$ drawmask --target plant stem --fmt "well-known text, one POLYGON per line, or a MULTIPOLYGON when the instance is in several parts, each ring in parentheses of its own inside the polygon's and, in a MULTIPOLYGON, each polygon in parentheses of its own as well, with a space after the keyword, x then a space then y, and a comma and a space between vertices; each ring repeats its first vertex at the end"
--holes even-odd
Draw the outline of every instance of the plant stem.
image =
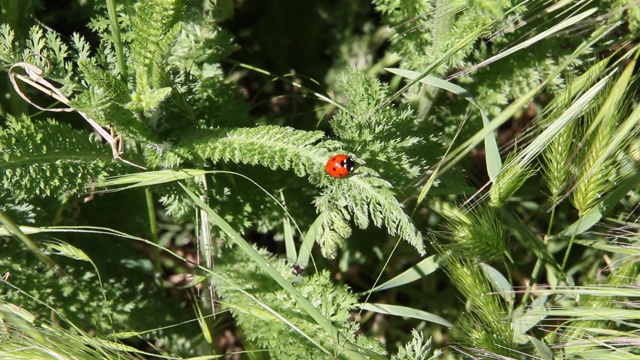
MULTIPOLYGON (((146 200, 149 219, 149 223, 152 241, 159 246, 159 240, 158 236, 157 223, 155 215, 155 207, 153 199, 153 195, 150 188, 145 188, 145 194, 146 200)), ((160 251, 160 247, 154 247, 154 274, 160 274, 161 272, 160 251)))
POLYGON ((106 0, 107 7, 111 30, 113 37, 113 42, 116 53, 121 79, 126 82, 127 74, 127 68, 124 56, 123 45, 121 39, 118 18, 115 4, 115 0, 106 0))
MULTIPOLYGON (((435 7, 434 24, 432 31, 432 38, 433 40, 432 49, 435 54, 440 54, 446 40, 450 38, 451 31, 455 13, 450 10, 450 0, 438 0, 435 7)), ((439 91, 438 87, 422 84, 420 90, 421 96, 422 94, 417 113, 417 118, 421 120, 425 120, 429 113, 433 105, 435 98, 439 91)), ((435 74, 441 74, 442 70, 435 69, 435 74)))

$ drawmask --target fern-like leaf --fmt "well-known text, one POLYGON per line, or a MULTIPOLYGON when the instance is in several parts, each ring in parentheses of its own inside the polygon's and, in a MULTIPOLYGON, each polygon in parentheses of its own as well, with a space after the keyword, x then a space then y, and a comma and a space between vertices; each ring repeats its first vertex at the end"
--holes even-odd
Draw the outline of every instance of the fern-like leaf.
POLYGON ((292 170, 300 177, 306 176, 312 184, 328 188, 316 201, 317 212, 326 214, 319 230, 318 242, 325 256, 333 257, 343 240, 351 234, 348 222, 352 217, 359 228, 368 228, 370 218, 377 227, 385 226, 390 235, 402 237, 424 255, 423 237, 406 214, 391 189, 391 184, 380 178, 376 172, 364 166, 358 167, 358 174, 345 179, 335 179, 325 174, 324 167, 328 153, 327 149, 337 145, 330 141, 317 143, 326 136, 321 132, 315 131, 311 132, 276 126, 261 126, 254 128, 207 130, 201 130, 184 136, 181 143, 172 148, 150 147, 145 152, 147 160, 154 166, 173 165, 179 164, 181 160, 193 155, 216 162, 220 161, 264 166, 271 169, 292 170), (167 165, 167 159, 175 163, 167 165))
POLYGON ((322 248, 323 255, 330 258, 334 257, 339 246, 350 233, 345 230, 344 224, 352 216, 357 227, 364 229, 369 226, 369 219, 373 220, 373 224, 378 227, 386 226, 389 235, 398 236, 413 246, 421 255, 425 255, 425 250, 422 234, 417 229, 407 214, 403 211, 403 207, 395 197, 390 184, 377 176, 373 170, 361 166, 357 171, 362 174, 335 182, 322 195, 315 200, 316 207, 320 213, 327 213, 320 226, 318 241, 322 248))
POLYGON ((117 104, 124 105, 131 101, 130 91, 129 90, 126 83, 115 76, 101 69, 89 60, 83 59, 77 62, 80 69, 83 73, 88 84, 101 89, 103 94, 108 97, 117 104))
POLYGON ((408 343, 398 349, 398 353, 392 356, 391 360, 420 360, 435 359, 442 355, 440 350, 432 351, 432 342, 430 338, 425 342, 424 335, 419 331, 413 328, 412 333, 413 339, 408 343))
POLYGON ((71 103, 75 108, 86 113, 89 117, 105 127, 113 126, 118 133, 134 139, 143 139, 155 142, 157 137, 147 124, 139 120, 131 110, 125 107, 132 102, 130 91, 125 83, 115 76, 99 67, 89 60, 79 60, 79 66, 89 86, 87 90, 74 98, 71 103))
POLYGON ((132 31, 135 36, 131 45, 131 63, 136 67, 133 72, 139 80, 143 77, 150 88, 157 89, 161 86, 161 80, 164 75, 161 66, 172 51, 170 45, 175 39, 181 27, 176 23, 175 10, 178 2, 171 0, 144 0, 134 5, 135 15, 132 20, 132 31))
MULTIPOLYGON (((222 303, 229 307, 239 326, 245 329, 246 339, 253 344, 268 351, 273 359, 330 359, 334 358, 317 347, 317 343, 335 354, 344 354, 343 344, 352 342, 359 346, 361 354, 385 354, 379 342, 363 336, 354 337, 359 327, 356 322, 351 321, 350 310, 354 308, 358 298, 344 286, 338 286, 332 283, 329 272, 323 272, 302 278, 301 282, 296 285, 297 289, 327 318, 338 328, 343 339, 335 339, 330 336, 316 323, 306 316, 304 310, 289 293, 284 290, 271 278, 264 275, 253 261, 240 251, 225 254, 223 259, 216 260, 216 272, 226 280, 218 282, 217 290, 222 297, 222 303), (292 326, 311 336, 316 345, 293 329, 292 326), (270 331, 260 331, 266 328, 270 331)), ((291 268, 282 259, 278 260, 264 250, 257 250, 276 269, 288 278, 292 278, 291 268)))
POLYGON ((19 120, 8 115, 6 127, 0 130, 0 166, 2 177, 0 182, 5 192, 11 193, 13 198, 18 201, 44 196, 55 196, 64 201, 68 196, 83 192, 91 181, 105 177, 112 161, 112 155, 108 149, 93 141, 84 133, 73 130, 69 125, 59 124, 52 120, 45 122, 34 122, 25 115, 19 120))
POLYGON ((344 90, 348 103, 344 110, 339 111, 330 122, 335 133, 341 141, 350 146, 359 158, 366 159, 368 165, 377 170, 384 178, 397 183, 404 182, 418 176, 423 165, 423 160, 416 156, 410 156, 412 150, 424 140, 415 136, 415 119, 411 110, 402 111, 392 106, 379 106, 386 101, 388 94, 388 87, 372 76, 356 70, 351 70, 339 76, 339 84, 344 90))
POLYGON ((0 58, 8 63, 14 63, 20 61, 17 55, 15 38, 15 32, 11 29, 9 25, 5 23, 6 24, 0 24, 0 58))
POLYGON ((215 162, 220 161, 264 166, 274 170, 278 169, 287 170, 292 169, 297 176, 309 175, 311 183, 320 183, 325 156, 318 154, 315 146, 325 135, 321 132, 296 130, 288 127, 270 126, 260 126, 253 128, 206 130, 199 130, 183 137, 184 146, 180 146, 188 153, 196 154, 205 159, 209 159, 215 162))

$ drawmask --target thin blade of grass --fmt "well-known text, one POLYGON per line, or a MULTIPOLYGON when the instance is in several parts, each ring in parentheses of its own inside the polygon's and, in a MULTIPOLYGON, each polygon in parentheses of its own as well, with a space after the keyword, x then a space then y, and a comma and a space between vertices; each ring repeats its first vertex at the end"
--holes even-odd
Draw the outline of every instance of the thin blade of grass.
POLYGON ((210 331, 205 317, 201 309, 198 301, 194 301, 192 302, 194 310, 196 314, 198 323, 201 329, 201 333, 202 333, 205 340, 209 345, 213 344, 213 340, 211 336, 211 331, 210 331))
MULTIPOLYGON (((519 111, 527 104, 543 89, 554 79, 561 74, 564 69, 575 61, 582 54, 610 32, 614 30, 619 24, 615 23, 598 29, 594 35, 589 39, 585 41, 569 56, 546 78, 538 85, 512 103, 503 111, 494 118, 488 126, 479 131, 466 141, 455 149, 442 161, 445 165, 442 167, 441 174, 447 171, 458 163, 470 151, 488 135, 497 129, 519 111)), ((528 153, 523 152, 518 156, 523 156, 528 153)))
POLYGON ((184 169, 180 170, 167 170, 149 171, 124 175, 122 176, 113 177, 94 183, 95 187, 107 188, 112 187, 117 187, 117 189, 111 189, 105 191, 117 191, 149 186, 189 179, 210 173, 210 171, 195 169, 184 169))
MULTIPOLYGON (((294 234, 293 236, 294 231, 291 225, 290 221, 288 217, 283 217, 283 224, 284 240, 287 260, 290 264, 294 264, 298 256, 296 251, 294 239, 294 234)), ((280 192, 282 204, 285 204, 284 193, 280 192)))
POLYGON ((433 255, 424 259, 414 266, 384 283, 368 291, 371 292, 380 291, 401 286, 425 277, 438 269, 439 269, 439 255, 433 255))
POLYGON ((542 357, 545 360, 553 360, 554 358, 554 354, 544 343, 532 336, 527 335, 527 337, 531 343, 542 357))
POLYGON ((116 1, 112 0, 108 0, 106 1, 109 23, 112 35, 113 45, 116 51, 116 54, 118 66, 122 79, 122 80, 126 80, 127 74, 127 64, 124 55, 123 45, 120 34, 120 27, 118 19, 118 15, 116 9, 116 1))
POLYGON ((317 238, 317 232, 324 219, 325 214, 320 214, 309 228, 300 247, 298 257, 296 263, 305 267, 307 267, 311 256, 311 252, 317 238))
POLYGON ((535 326, 547 317, 540 310, 544 309, 547 305, 549 297, 545 296, 539 296, 533 300, 530 306, 522 306, 514 311, 513 316, 513 323, 514 335, 518 336, 525 335, 535 326))
MULTIPOLYGON (((197 196, 181 183, 178 183, 196 205, 207 212, 209 216, 211 224, 217 226, 243 251, 261 268, 279 284, 283 289, 291 294, 305 311, 328 333, 331 338, 338 340, 345 337, 339 335, 339 331, 334 327, 330 320, 323 316, 317 308, 315 307, 290 283, 275 269, 247 242, 223 219, 197 196)), ((344 343, 345 350, 349 352, 353 358, 361 359, 365 359, 363 353, 365 350, 360 348, 348 341, 344 343)), ((382 358, 373 352, 367 352, 367 355, 376 358, 382 358)))
POLYGON ((375 303, 360 304, 362 309, 378 313, 411 318, 418 319, 442 325, 446 327, 452 328, 453 324, 439 316, 420 310, 403 306, 385 304, 375 303))
POLYGON ((6 235, 12 235, 18 240, 41 261, 60 275, 69 276, 64 274, 62 270, 53 259, 46 254, 37 246, 35 242, 28 237, 13 221, 2 212, 0 210, 0 223, 2 227, 0 231, 5 232, 6 235))
POLYGON ((628 255, 638 256, 638 250, 637 246, 630 244, 620 244, 616 245, 612 244, 607 240, 602 241, 594 240, 581 240, 580 239, 573 241, 577 244, 594 249, 602 250, 608 252, 615 254, 628 255))
POLYGON ((504 277, 504 275, 493 267, 485 263, 478 264, 479 265, 494 288, 506 301, 511 302, 515 301, 515 294, 512 287, 510 282, 504 277))
MULTIPOLYGON (((302 89, 311 93, 319 99, 339 109, 344 110, 346 109, 339 103, 335 101, 327 96, 312 90, 295 81, 289 79, 285 76, 281 76, 254 66, 252 65, 234 61, 228 58, 227 60, 238 66, 266 75, 271 76, 275 79, 285 82, 294 87, 302 89)), ((318 85, 318 82, 313 81, 318 85)))

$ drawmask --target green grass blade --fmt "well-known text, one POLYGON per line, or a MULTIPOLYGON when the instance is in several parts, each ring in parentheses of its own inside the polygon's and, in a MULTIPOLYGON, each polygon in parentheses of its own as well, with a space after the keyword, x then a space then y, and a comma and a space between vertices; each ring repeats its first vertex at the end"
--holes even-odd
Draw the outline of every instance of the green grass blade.
MULTIPOLYGON (((333 325, 330 320, 323 316, 317 308, 315 307, 290 283, 275 269, 247 242, 223 219, 197 196, 185 186, 180 184, 185 192, 197 206, 204 210, 208 213, 211 224, 219 227, 230 239, 254 261, 285 290, 291 294, 301 306, 336 342, 336 343, 345 337, 340 336, 338 331, 333 325)), ((353 358, 361 359, 365 358, 362 353, 363 350, 348 341, 344 344, 345 350, 349 352, 353 358)), ((370 356, 377 356, 373 352, 370 356)))
POLYGON ((183 169, 181 170, 163 170, 142 172, 113 177, 95 183, 95 187, 102 187, 106 188, 113 187, 117 187, 117 189, 111 189, 106 191, 116 191, 162 184, 182 180, 189 179, 200 176, 211 172, 197 169, 183 169))
MULTIPOLYGON (((443 160, 444 165, 441 172, 442 173, 447 171, 458 163, 470 151, 488 135, 497 129, 519 111, 527 104, 543 89, 554 79, 561 74, 564 69, 572 63, 588 49, 616 28, 620 24, 611 24, 597 30, 590 39, 585 41, 569 56, 546 78, 537 86, 532 89, 509 105, 505 110, 496 116, 487 127, 484 128, 455 149, 443 160)), ((529 152, 523 152, 525 155, 529 152)))
POLYGON ((62 273, 62 271, 55 261, 41 250, 34 241, 29 238, 15 223, 2 212, 0 210, 0 224, 3 226, 0 229, 0 235, 12 235, 17 239, 31 252, 41 261, 58 273, 62 273))
POLYGON ((120 28, 118 19, 118 15, 116 9, 116 0, 107 0, 106 2, 111 31, 113 38, 113 42, 116 53, 119 71, 122 79, 126 79, 127 75, 127 64, 125 60, 124 54, 123 45, 120 34, 120 28))
POLYGON ((554 355, 553 353, 546 344, 532 336, 527 336, 527 337, 532 344, 533 345, 544 360, 552 360, 554 359, 554 355))
POLYGON ((362 309, 378 313, 411 318, 418 319, 442 325, 446 327, 452 328, 453 324, 444 319, 439 316, 424 311, 402 306, 385 304, 369 303, 361 304, 362 309))
POLYGON ((425 277, 440 268, 439 263, 439 255, 433 255, 424 259, 414 266, 384 283, 368 291, 371 292, 380 291, 401 286, 425 277))
POLYGON ((480 266, 483 271, 495 290, 508 302, 513 302, 515 299, 515 294, 512 287, 510 282, 504 277, 504 275, 493 267, 485 263, 481 263, 480 266))
MULTIPOLYGON (((480 112, 484 127, 488 126, 490 122, 486 113, 472 95, 465 89, 458 85, 431 75, 428 75, 419 79, 419 82, 435 87, 439 88, 465 98, 468 102, 477 107, 480 112)), ((491 180, 494 180, 502 168, 502 163, 496 139, 495 134, 491 133, 484 138, 485 146, 487 171, 491 180)), ((392 73, 406 78, 412 80, 417 79, 422 75, 416 71, 394 68, 387 68, 386 70, 392 73)), ((424 197, 422 193, 418 200, 419 203, 424 197)))
POLYGON ((601 211, 597 208, 595 208, 585 214, 581 215, 580 218, 557 235, 557 237, 570 237, 578 235, 583 233, 591 228, 602 219, 602 215, 601 211))
MULTIPOLYGON (((297 252, 295 246, 294 235, 294 231, 291 225, 289 217, 283 217, 283 224, 284 240, 287 260, 290 264, 294 264, 298 257, 297 252)), ((282 204, 285 204, 284 194, 280 192, 282 204)))
POLYGON ((309 228, 300 247, 298 257, 296 263, 305 267, 307 267, 311 256, 311 252, 317 238, 317 233, 320 226, 324 220, 325 213, 320 214, 309 228))

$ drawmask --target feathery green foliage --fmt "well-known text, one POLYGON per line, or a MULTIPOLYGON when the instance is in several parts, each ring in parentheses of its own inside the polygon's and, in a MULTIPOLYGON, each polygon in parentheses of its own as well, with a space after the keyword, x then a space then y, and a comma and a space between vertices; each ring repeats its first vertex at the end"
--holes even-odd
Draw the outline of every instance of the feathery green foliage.
MULTIPOLYGON (((316 206, 325 216, 320 226, 318 242, 322 245, 323 254, 327 257, 334 257, 337 247, 348 233, 345 228, 346 222, 352 216, 356 225, 363 229, 369 227, 369 217, 375 226, 380 227, 385 226, 390 235, 400 237, 408 242, 422 254, 425 252, 422 235, 415 227, 409 218, 402 210, 402 206, 393 195, 390 184, 381 179, 374 177, 372 173, 370 177, 352 177, 346 182, 341 182, 329 188, 319 197, 315 201, 316 206)), ((360 170, 365 176, 369 174, 362 166, 360 170)))
MULTIPOLYGON (((193 38, 188 33, 197 30, 190 26, 178 39, 179 27, 176 22, 176 8, 173 3, 146 1, 135 6, 128 21, 123 22, 123 43, 110 45, 130 47, 131 56, 129 66, 133 75, 123 82, 112 57, 101 60, 82 59, 77 69, 88 86, 84 92, 74 97, 70 104, 104 126, 113 125, 116 131, 144 145, 144 161, 133 160, 151 167, 179 167, 186 161, 198 163, 223 161, 238 164, 262 165, 272 169, 292 170, 299 176, 307 175, 311 184, 326 186, 328 179, 321 166, 329 154, 325 149, 337 147, 337 143, 319 142, 325 136, 320 132, 308 132, 271 126, 252 128, 214 128, 205 119, 192 122, 189 130, 175 116, 185 117, 180 113, 167 113, 174 116, 160 117, 161 104, 170 98, 185 105, 184 112, 195 117, 203 110, 186 107, 198 105, 197 97, 211 98, 211 93, 198 93, 198 88, 190 88, 186 80, 195 75, 206 76, 205 67, 208 55, 204 53, 202 69, 173 69, 168 61, 171 53, 168 41, 180 42, 193 38), (185 81, 186 88, 180 85, 165 86, 167 77, 177 70, 178 79, 185 81), (143 37, 129 36, 139 33, 144 29, 143 37)), ((369 227, 369 216, 377 227, 386 226, 390 235, 397 235, 405 239, 420 251, 424 251, 421 236, 391 192, 389 183, 377 177, 375 173, 361 166, 360 172, 366 174, 364 178, 344 181, 348 186, 344 189, 346 198, 337 200, 336 186, 330 187, 316 203, 320 212, 332 212, 332 216, 326 216, 317 240, 326 256, 333 257, 344 238, 350 233, 345 226, 352 217, 359 228, 369 227), (350 205, 341 211, 335 203, 347 200, 350 205), (341 224, 345 231, 335 232, 335 224, 341 224)), ((410 126, 410 112, 398 113, 390 108, 377 117, 373 107, 384 101, 384 88, 375 79, 366 79, 355 72, 351 76, 348 97, 357 107, 339 115, 334 122, 336 131, 346 142, 358 140, 361 145, 369 144, 370 150, 361 149, 363 156, 394 159, 387 162, 387 169, 396 172, 387 175, 401 178, 399 170, 415 178, 420 160, 401 155, 418 142, 418 138, 412 137, 399 141, 391 131, 399 125, 410 126), (346 121, 351 118, 359 118, 362 125, 346 121), (376 130, 366 137, 362 132, 368 128, 376 130), (380 89, 373 94, 368 91, 374 88, 380 89)), ((166 194, 163 201, 175 209, 172 213, 184 213, 178 197, 166 194)), ((93 28, 105 32, 99 21, 94 23, 93 28)), ((45 42, 35 48, 56 47, 45 42)), ((210 42, 201 42, 200 47, 210 46, 210 42)), ((229 37, 222 35, 222 41, 228 41, 229 37)))
POLYGON ((266 2, 145 0, 96 2, 71 1, 71 6, 93 11, 91 20, 65 13, 65 22, 78 21, 71 36, 50 20, 51 8, 22 15, 34 2, 2 2, 0 62, 21 87, 19 97, 8 82, 0 84, 0 152, 3 253, 0 257, 5 295, 0 305, 3 324, 0 357, 26 344, 25 358, 39 356, 42 348, 62 357, 216 357, 233 349, 264 358, 381 358, 408 359, 480 357, 487 358, 521 357, 632 358, 637 335, 634 285, 638 277, 635 214, 640 197, 638 167, 638 121, 636 62, 638 13, 632 1, 522 2, 485 0, 447 1, 304 2, 285 0, 276 6, 266 2), (324 172, 325 162, 335 154, 348 154, 358 165, 346 178, 334 178, 324 172), (209 290, 185 295, 183 275, 212 281, 209 290), (113 340, 127 337, 131 346, 153 348, 153 354, 142 354, 113 340), (72 107, 69 112, 36 112, 30 102, 44 108, 72 107), (52 257, 69 278, 46 266, 52 257), (441 261, 419 258, 435 248, 441 261), (40 79, 57 89, 33 89, 40 79), (82 119, 110 143, 101 142, 82 119), (8 236, 23 233, 22 243, 8 236), (43 71, 39 80, 31 66, 43 71), (188 310, 197 300, 196 315, 188 310), (613 269, 605 280, 600 273, 613 269))
MULTIPOLYGON (((339 80, 348 102, 346 108, 339 111, 330 123, 336 135, 359 156, 369 159, 366 164, 379 170, 383 177, 408 180, 417 176, 421 160, 408 155, 421 142, 420 138, 413 136, 398 138, 397 134, 410 134, 415 127, 412 120, 410 111, 401 111, 389 106, 381 107, 388 89, 378 81, 356 70, 345 74, 339 80)), ((422 236, 402 210, 402 206, 396 199, 391 191, 392 185, 379 177, 378 173, 360 164, 358 171, 359 175, 350 178, 345 181, 335 182, 319 197, 314 201, 318 210, 325 215, 319 229, 319 243, 323 245, 323 255, 330 257, 335 256, 336 250, 351 233, 347 226, 347 222, 352 217, 358 227, 364 229, 368 227, 370 217, 376 227, 386 226, 390 235, 397 235, 406 240, 422 254, 424 250, 422 236)))
POLYGON ((430 339, 425 342, 423 334, 414 329, 412 332, 413 339, 398 350, 398 353, 392 356, 392 360, 409 360, 411 359, 418 360, 437 359, 441 354, 440 350, 432 351, 432 343, 430 339))
POLYGON ((344 92, 346 103, 345 109, 340 109, 331 121, 331 126, 336 136, 358 156, 366 160, 369 167, 377 169, 381 176, 387 179, 401 179, 405 182, 418 176, 420 169, 425 167, 424 160, 414 155, 414 152, 424 140, 420 137, 408 134, 414 134, 417 129, 412 111, 408 109, 402 110, 392 106, 383 106, 386 98, 389 94, 389 88, 371 76, 359 71, 351 71, 343 74, 338 79, 338 85, 344 92))
POLYGON ((295 283, 296 288, 328 318, 339 330, 342 338, 334 339, 324 332, 319 325, 313 322, 290 294, 279 287, 274 280, 264 276, 254 262, 238 251, 231 252, 218 266, 216 272, 227 280, 218 284, 217 288, 223 299, 222 303, 231 309, 240 327, 245 330, 247 339, 263 349, 268 350, 270 355, 278 359, 321 358, 345 358, 346 354, 342 348, 346 341, 352 341, 360 347, 363 355, 376 353, 382 355, 384 351, 378 342, 361 336, 356 338, 357 324, 350 320, 349 310, 355 307, 358 299, 346 287, 333 285, 326 271, 302 278, 294 281, 295 277, 285 262, 274 258, 264 250, 259 250, 260 254, 283 275, 295 283), (237 289, 250 293, 255 299, 251 299, 237 289), (249 331, 249 329, 268 329, 268 331, 249 331))
POLYGON ((197 154, 200 158, 218 162, 242 163, 252 165, 259 165, 272 169, 292 170, 298 177, 309 176, 309 181, 313 183, 319 183, 323 175, 323 158, 317 155, 318 150, 316 145, 325 135, 321 132, 311 132, 296 130, 291 128, 274 126, 263 126, 253 128, 229 129, 198 131, 184 137, 176 149, 186 154, 197 154))
POLYGON ((5 128, 0 129, 0 145, 3 149, 1 164, 3 193, 9 193, 17 201, 31 200, 35 197, 58 197, 62 203, 69 197, 87 192, 87 185, 94 181, 104 178, 114 166, 109 154, 104 151, 103 146, 65 124, 60 124, 52 120, 35 122, 26 116, 19 119, 8 116, 5 128))

